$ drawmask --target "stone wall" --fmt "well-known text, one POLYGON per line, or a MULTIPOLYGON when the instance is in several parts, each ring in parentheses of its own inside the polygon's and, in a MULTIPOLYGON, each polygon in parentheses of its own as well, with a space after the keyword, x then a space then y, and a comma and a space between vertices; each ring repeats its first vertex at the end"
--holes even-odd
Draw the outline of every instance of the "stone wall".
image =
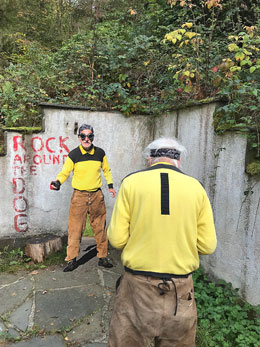
MULTIPOLYGON (((260 215, 259 211, 260 193, 260 183, 245 174, 246 137, 237 133, 228 133, 222 136, 215 135, 212 124, 213 116, 216 104, 209 104, 181 110, 159 117, 136 116, 126 117, 119 113, 111 112, 91 112, 83 109, 63 108, 46 106, 43 110, 44 116, 44 131, 38 134, 24 135, 10 132, 6 133, 6 155, 0 158, 0 173, 2 180, 0 195, 2 206, 0 212, 0 238, 23 238, 31 235, 49 232, 64 235, 67 231, 67 221, 69 204, 72 191, 70 179, 63 184, 60 191, 56 192, 49 189, 50 181, 55 179, 56 175, 60 170, 69 151, 78 145, 77 128, 85 121, 95 128, 95 145, 102 147, 106 152, 114 179, 115 188, 118 192, 122 178, 131 172, 144 168, 146 164, 142 154, 143 149, 154 139, 163 136, 175 136, 188 149, 188 154, 182 161, 182 171, 200 180, 208 192, 213 208, 219 246, 213 255, 200 257, 202 264, 212 275, 232 283, 249 302, 255 305, 260 304, 260 275, 258 270, 260 266, 260 215)), ((103 188, 107 207, 108 223, 110 218, 114 201, 108 194, 105 180, 103 188)))

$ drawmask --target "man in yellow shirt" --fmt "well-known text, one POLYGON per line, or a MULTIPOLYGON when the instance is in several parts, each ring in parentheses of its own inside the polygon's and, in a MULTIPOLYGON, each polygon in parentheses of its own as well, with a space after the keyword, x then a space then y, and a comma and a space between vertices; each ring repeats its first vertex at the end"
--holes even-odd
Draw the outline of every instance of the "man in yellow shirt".
POLYGON ((71 201, 69 213, 68 232, 68 237, 67 256, 65 260, 68 262, 63 271, 65 272, 72 271, 77 267, 77 263, 76 259, 79 253, 80 245, 82 234, 85 228, 87 212, 89 216, 89 220, 93 230, 97 245, 97 255, 99 259, 98 265, 108 268, 114 266, 109 261, 107 257, 107 252, 108 242, 106 230, 106 210, 104 200, 104 196, 101 190, 102 183, 101 176, 101 169, 102 169, 110 192, 114 198, 116 193, 113 187, 113 183, 111 171, 104 150, 93 145, 94 135, 94 131, 92 126, 83 123, 79 129, 78 136, 81 145, 72 150, 69 154, 60 173, 57 175, 56 180, 51 182, 50 188, 54 190, 59 190, 61 186, 66 180, 73 170, 72 186, 74 190, 71 201))
POLYGON ((192 272, 199 268, 199 254, 212 254, 216 247, 216 236, 211 206, 205 190, 197 180, 183 173, 180 169, 180 156, 187 150, 174 139, 162 138, 150 143, 145 152, 149 162, 149 168, 128 175, 122 182, 114 208, 108 231, 108 238, 113 247, 123 250, 121 257, 125 270, 118 288, 113 313, 111 319, 108 347, 149 347, 152 340, 156 346, 164 347, 185 346, 190 347, 195 346, 195 342, 197 315, 193 289, 192 272))

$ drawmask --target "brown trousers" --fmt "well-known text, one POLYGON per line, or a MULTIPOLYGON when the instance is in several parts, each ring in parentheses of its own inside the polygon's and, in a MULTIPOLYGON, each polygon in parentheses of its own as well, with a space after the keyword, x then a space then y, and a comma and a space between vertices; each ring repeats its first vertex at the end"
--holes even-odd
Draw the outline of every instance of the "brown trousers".
POLYGON ((69 213, 68 230, 68 237, 67 256, 64 260, 69 261, 78 256, 80 248, 80 242, 85 228, 87 212, 89 215, 89 219, 97 244, 97 257, 102 258, 107 256, 107 252, 108 242, 106 228, 106 211, 104 199, 104 196, 101 190, 94 192, 80 191, 74 190, 71 201, 69 213))
POLYGON ((196 305, 194 297, 192 274, 187 278, 173 278, 176 288, 173 283, 167 281, 165 285, 162 280, 153 277, 134 275, 130 273, 126 272, 123 276, 119 287, 116 296, 115 304, 110 323, 108 347, 149 347, 151 342, 154 341, 156 347, 195 347, 195 341, 197 317, 196 305), (161 295, 158 287, 159 283, 165 294, 161 295), (176 313, 176 289, 178 298, 176 313))

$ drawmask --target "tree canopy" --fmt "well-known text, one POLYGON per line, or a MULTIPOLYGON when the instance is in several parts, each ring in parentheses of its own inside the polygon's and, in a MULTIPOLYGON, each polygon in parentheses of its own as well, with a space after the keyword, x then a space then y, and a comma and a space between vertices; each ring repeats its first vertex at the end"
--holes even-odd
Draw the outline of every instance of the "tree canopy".
MULTIPOLYGON (((259 110, 260 99, 259 18, 260 10, 255 1, 219 0, 142 0, 136 1, 112 0, 2 0, 0 7, 0 82, 0 111, 1 121, 4 126, 38 126, 42 120, 38 107, 40 101, 81 105, 96 109, 118 110, 128 115, 137 113, 158 115, 179 107, 203 100, 218 99, 224 103, 216 111, 214 123, 216 131, 238 130, 247 134, 252 157, 260 158, 259 110)), ((259 170, 255 165, 251 171, 259 170)))

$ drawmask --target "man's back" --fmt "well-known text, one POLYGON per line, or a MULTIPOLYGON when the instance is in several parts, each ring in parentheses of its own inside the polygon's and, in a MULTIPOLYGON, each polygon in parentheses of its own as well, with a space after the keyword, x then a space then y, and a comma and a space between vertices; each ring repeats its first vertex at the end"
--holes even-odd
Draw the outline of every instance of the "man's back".
POLYGON ((123 265, 132 270, 146 272, 183 275, 191 272, 197 269, 199 265, 198 252, 208 254, 212 253, 215 249, 216 245, 215 231, 211 207, 206 192, 198 181, 184 174, 174 166, 166 163, 156 163, 148 169, 131 174, 124 179, 120 191, 115 208, 116 212, 112 217, 108 233, 111 244, 117 248, 124 247, 122 254, 123 265))
POLYGON ((199 253, 208 254, 213 253, 216 247, 216 237, 211 206, 206 193, 201 184, 195 179, 184 174, 179 170, 181 157, 187 151, 176 139, 166 138, 161 138, 148 145, 144 152, 144 156, 148 159, 149 168, 129 175, 122 182, 112 216, 108 231, 109 242, 116 248, 123 249, 121 258, 126 270, 123 274, 118 288, 110 324, 108 347, 150 347, 152 340, 155 346, 171 347, 184 346, 195 347, 196 325, 197 317, 192 276, 192 272, 199 267, 199 253))

